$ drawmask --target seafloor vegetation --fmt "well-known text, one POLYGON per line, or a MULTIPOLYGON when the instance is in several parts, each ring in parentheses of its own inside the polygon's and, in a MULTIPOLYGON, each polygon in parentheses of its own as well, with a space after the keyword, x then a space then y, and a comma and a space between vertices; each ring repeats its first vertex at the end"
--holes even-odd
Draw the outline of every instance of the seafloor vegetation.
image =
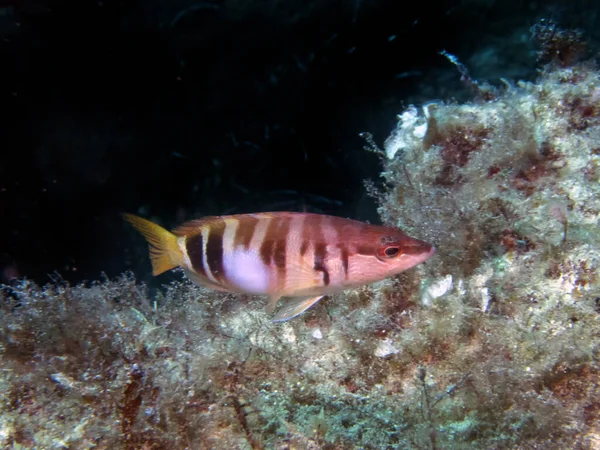
POLYGON ((384 188, 369 187, 378 200, 383 221, 405 228, 410 235, 435 243, 439 253, 428 262, 391 280, 333 296, 290 322, 273 325, 264 311, 264 299, 221 294, 176 282, 155 298, 130 275, 81 286, 67 286, 59 280, 42 288, 26 280, 3 288, 0 295, 0 442, 5 448, 72 449, 214 449, 323 449, 598 448, 600 444, 600 282, 598 278, 600 258, 600 74, 593 63, 578 58, 582 45, 578 34, 541 24, 534 31, 543 65, 538 81, 494 87, 475 82, 457 62, 463 77, 474 89, 475 99, 467 104, 440 103, 407 108, 381 152, 384 188))

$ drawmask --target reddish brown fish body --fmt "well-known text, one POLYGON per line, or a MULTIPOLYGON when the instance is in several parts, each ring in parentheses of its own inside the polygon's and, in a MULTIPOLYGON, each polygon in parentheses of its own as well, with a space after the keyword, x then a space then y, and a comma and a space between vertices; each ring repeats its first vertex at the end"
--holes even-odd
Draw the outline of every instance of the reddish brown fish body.
MULTIPOLYGON (((161 246, 170 250, 161 252, 159 246, 154 246, 153 266, 155 274, 176 266, 182 266, 191 278, 199 284, 225 291, 269 295, 271 309, 279 297, 307 297, 299 308, 312 304, 326 294, 377 281, 408 269, 426 260, 435 253, 435 249, 428 243, 409 237, 397 228, 379 226, 333 216, 305 213, 276 212, 209 217, 187 223, 174 230, 173 235, 161 229, 152 233, 149 228, 158 226, 134 216, 126 216, 146 237, 151 244, 158 242, 157 233, 167 233, 165 239, 170 239, 170 244, 161 246), (165 253, 171 258, 168 262, 165 253)), ((284 319, 297 310, 286 312, 284 319)))

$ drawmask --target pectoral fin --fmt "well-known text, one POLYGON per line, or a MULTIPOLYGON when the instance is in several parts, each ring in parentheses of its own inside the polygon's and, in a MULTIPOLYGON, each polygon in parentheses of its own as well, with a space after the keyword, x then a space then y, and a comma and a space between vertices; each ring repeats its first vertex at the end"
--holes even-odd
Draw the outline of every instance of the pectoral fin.
POLYGON ((272 322, 279 322, 286 321, 295 317, 299 315, 322 299, 324 295, 313 297, 306 297, 294 298, 287 301, 285 303, 276 314, 272 320, 272 322))

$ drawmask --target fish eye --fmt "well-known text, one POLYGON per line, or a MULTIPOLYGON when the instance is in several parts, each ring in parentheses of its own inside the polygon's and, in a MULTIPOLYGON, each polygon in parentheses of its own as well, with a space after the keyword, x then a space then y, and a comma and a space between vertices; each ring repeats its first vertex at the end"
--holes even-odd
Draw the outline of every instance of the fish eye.
POLYGON ((398 255, 400 250, 399 249, 398 247, 388 247, 384 249, 384 254, 385 256, 390 258, 394 257, 398 255))

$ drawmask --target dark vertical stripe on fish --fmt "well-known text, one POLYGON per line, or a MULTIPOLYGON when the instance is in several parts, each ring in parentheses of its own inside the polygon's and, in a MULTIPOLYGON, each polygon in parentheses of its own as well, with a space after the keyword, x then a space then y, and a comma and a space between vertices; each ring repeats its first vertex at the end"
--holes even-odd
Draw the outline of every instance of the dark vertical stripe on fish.
POLYGON ((270 265, 274 247, 276 235, 276 231, 278 223, 281 219, 277 218, 270 219, 262 242, 260 248, 260 253, 261 259, 266 266, 270 265))
POLYGON ((290 226, 291 218, 282 218, 279 222, 276 230, 275 243, 273 249, 272 258, 277 269, 285 274, 286 264, 286 260, 287 242, 288 234, 290 230, 290 226))
POLYGON ((345 243, 341 243, 339 246, 341 254, 341 258, 342 266, 344 271, 344 275, 345 279, 348 279, 349 256, 349 253, 347 245, 345 243))
POLYGON ((259 219, 249 216, 247 216, 239 221, 239 223, 234 240, 234 247, 243 246, 245 250, 248 250, 257 225, 259 221, 259 219))
POLYGON ((317 215, 312 215, 309 221, 309 235, 314 244, 313 252, 313 270, 322 272, 324 286, 329 285, 330 279, 328 270, 326 265, 327 249, 327 243, 325 242, 324 231, 324 227, 329 226, 325 216, 317 215))
POLYGON ((201 233, 198 233, 186 238, 186 250, 192 266, 195 272, 202 276, 206 276, 203 258, 203 238, 201 233))
POLYGON ((325 264, 327 253, 327 244, 323 242, 318 242, 315 244, 314 257, 314 262, 313 267, 315 271, 319 271, 323 272, 323 280, 325 286, 329 285, 330 280, 329 273, 325 264))
POLYGON ((214 223, 209 226, 209 230, 206 248, 206 255, 208 266, 208 268, 215 279, 219 280, 223 275, 223 236, 225 229, 225 221, 219 221, 214 223))

